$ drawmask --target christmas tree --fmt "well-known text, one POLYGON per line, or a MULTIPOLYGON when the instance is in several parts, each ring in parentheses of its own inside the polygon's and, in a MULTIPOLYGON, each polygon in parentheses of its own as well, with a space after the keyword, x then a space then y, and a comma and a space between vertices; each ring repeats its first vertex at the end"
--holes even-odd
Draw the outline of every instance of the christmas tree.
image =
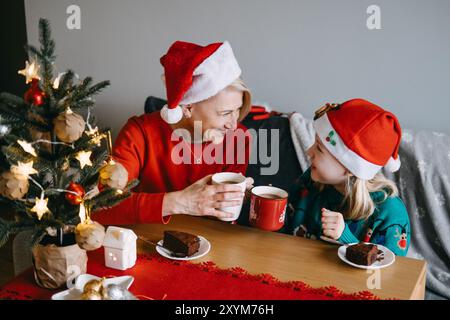
POLYGON ((30 245, 38 244, 45 235, 60 232, 67 227, 91 223, 90 213, 103 208, 111 207, 130 196, 130 191, 138 182, 134 180, 128 183, 128 175, 124 167, 112 160, 110 131, 106 129, 99 130, 91 113, 95 103, 92 97, 110 85, 109 81, 104 81, 94 84, 91 76, 80 80, 72 70, 61 73, 55 72, 55 44, 51 37, 50 25, 46 19, 39 20, 40 49, 30 45, 26 45, 30 60, 26 62, 25 69, 18 71, 30 85, 23 98, 7 93, 0 94, 0 201, 10 204, 14 210, 14 219, 7 219, 0 216, 0 246, 4 245, 10 235, 26 230, 34 230, 30 245))

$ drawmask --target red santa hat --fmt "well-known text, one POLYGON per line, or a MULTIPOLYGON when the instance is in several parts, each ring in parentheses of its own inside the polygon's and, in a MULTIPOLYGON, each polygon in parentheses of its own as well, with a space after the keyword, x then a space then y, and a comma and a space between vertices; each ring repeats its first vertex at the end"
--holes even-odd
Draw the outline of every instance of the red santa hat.
POLYGON ((401 165, 398 153, 401 137, 401 127, 395 115, 366 100, 360 99, 354 99, 340 104, 327 104, 316 112, 314 127, 318 136, 331 154, 353 174, 359 178, 367 180, 372 179, 383 167, 392 172, 397 171, 401 165))
POLYGON ((185 105, 205 100, 215 95, 225 88, 240 76, 241 70, 236 60, 231 47, 227 41, 220 43, 214 43, 203 47, 196 44, 181 41, 177 41, 171 45, 168 51, 160 60, 164 68, 164 78, 166 87, 167 103, 161 111, 161 117, 168 123, 176 123, 182 119, 182 111, 180 105, 185 105))

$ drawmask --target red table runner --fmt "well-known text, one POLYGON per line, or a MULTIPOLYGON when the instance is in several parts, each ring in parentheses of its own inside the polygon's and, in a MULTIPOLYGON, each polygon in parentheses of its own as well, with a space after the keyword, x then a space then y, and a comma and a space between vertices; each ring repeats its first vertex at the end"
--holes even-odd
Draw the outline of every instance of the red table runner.
MULTIPOLYGON (((89 257, 87 273, 99 276, 113 276, 132 275, 135 279, 129 290, 141 300, 149 299, 160 300, 279 300, 326 300, 337 299, 342 300, 379 299, 368 291, 364 291, 356 293, 345 293, 334 287, 314 288, 300 281, 282 282, 268 274, 252 275, 241 268, 221 269, 212 262, 206 262, 199 264, 183 261, 170 260, 162 257, 157 254, 139 255, 136 265, 132 268, 124 271, 104 267, 103 249, 87 253, 89 257)), ((64 289, 54 290, 43 289, 37 286, 34 280, 32 269, 15 278, 0 289, 0 299, 50 299, 53 294, 64 289)))

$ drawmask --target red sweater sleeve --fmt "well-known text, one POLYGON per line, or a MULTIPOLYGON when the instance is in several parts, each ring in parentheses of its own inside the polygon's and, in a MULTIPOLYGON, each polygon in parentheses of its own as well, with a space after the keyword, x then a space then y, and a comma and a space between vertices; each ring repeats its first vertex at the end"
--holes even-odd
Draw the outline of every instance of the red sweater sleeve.
MULTIPOLYGON (((104 209, 93 214, 93 219, 102 224, 125 224, 148 223, 169 223, 170 216, 162 217, 162 204, 165 193, 154 193, 134 192, 131 196, 112 208, 104 209)), ((138 121, 137 117, 132 117, 122 129, 119 134, 114 145, 114 150, 113 152, 114 160, 119 162, 127 169, 129 176, 129 181, 139 178, 140 169, 143 167, 149 144, 143 130, 138 121)))

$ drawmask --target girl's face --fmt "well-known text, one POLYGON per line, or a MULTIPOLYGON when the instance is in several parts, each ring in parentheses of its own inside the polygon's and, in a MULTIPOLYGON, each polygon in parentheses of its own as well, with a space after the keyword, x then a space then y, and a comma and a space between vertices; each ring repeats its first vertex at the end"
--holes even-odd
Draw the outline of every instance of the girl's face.
POLYGON ((349 174, 347 170, 327 149, 323 144, 317 134, 315 137, 315 143, 306 151, 311 160, 311 176, 312 180, 321 183, 335 186, 339 186, 345 183, 349 174))
POLYGON ((193 104, 189 110, 190 113, 188 118, 191 126, 194 126, 195 121, 201 121, 202 125, 202 133, 206 140, 215 140, 220 142, 223 138, 227 130, 235 130, 237 127, 238 121, 243 103, 243 92, 233 88, 234 87, 227 87, 214 96, 206 100, 193 104))

